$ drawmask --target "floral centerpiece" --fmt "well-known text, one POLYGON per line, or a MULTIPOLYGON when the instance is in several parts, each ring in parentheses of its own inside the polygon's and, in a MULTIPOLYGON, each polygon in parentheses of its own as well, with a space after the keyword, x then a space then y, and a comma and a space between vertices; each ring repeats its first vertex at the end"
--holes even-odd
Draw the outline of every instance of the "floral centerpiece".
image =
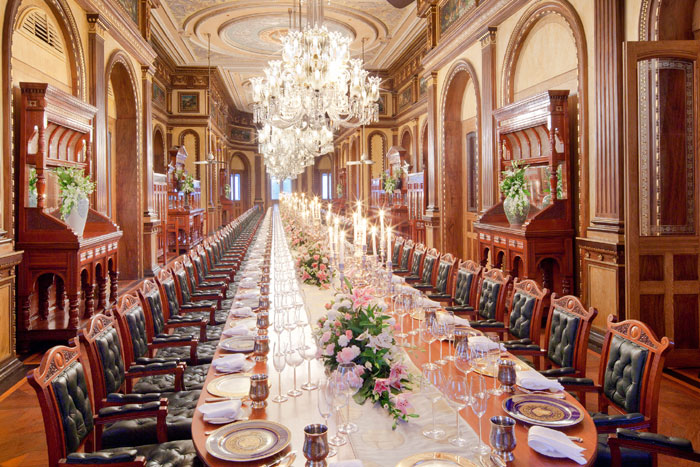
POLYGON ((328 288, 332 277, 332 273, 329 267, 330 260, 328 254, 321 248, 321 244, 317 242, 318 243, 308 244, 300 251, 296 261, 297 268, 302 281, 306 284, 313 285, 324 288, 328 288))
POLYGON ((519 166, 518 161, 513 161, 510 168, 502 172, 502 180, 500 184, 500 190, 505 197, 503 206, 507 218, 510 224, 515 225, 521 225, 526 219, 530 209, 529 190, 528 191, 525 175, 528 166, 519 166))
POLYGON ((67 223, 79 237, 83 233, 89 209, 89 202, 88 197, 95 189, 95 183, 90 180, 90 176, 85 174, 82 168, 74 168, 58 167, 53 171, 57 178, 61 198, 60 211, 61 219, 67 223))
POLYGON ((386 172, 382 172, 380 177, 382 184, 382 188, 385 192, 390 194, 394 192, 397 188, 399 184, 400 180, 398 177, 393 177, 387 170, 386 172))
POLYGON ((325 366, 334 371, 340 363, 354 362, 356 366, 356 375, 362 379, 362 386, 353 398, 360 405, 368 400, 382 406, 394 419, 393 429, 396 428, 400 420, 406 421, 418 415, 409 411, 411 406, 403 391, 410 390, 410 378, 401 353, 394 338, 395 319, 385 313, 385 304, 371 302, 371 288, 358 288, 352 289, 348 283, 349 294, 338 294, 334 301, 326 305, 327 315, 319 319, 315 334, 319 343, 320 357, 325 366))

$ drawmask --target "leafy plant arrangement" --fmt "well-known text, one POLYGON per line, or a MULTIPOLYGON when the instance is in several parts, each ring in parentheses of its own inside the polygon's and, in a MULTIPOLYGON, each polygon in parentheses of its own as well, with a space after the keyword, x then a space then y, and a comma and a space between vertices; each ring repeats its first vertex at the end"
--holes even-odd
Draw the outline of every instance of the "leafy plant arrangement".
POLYGON ((65 220, 70 214, 73 208, 78 205, 80 200, 89 196, 95 190, 95 183, 91 181, 89 175, 85 175, 83 170, 79 168, 71 168, 58 167, 54 171, 57 177, 60 191, 61 201, 60 211, 62 220, 65 220))
POLYGON ((35 168, 30 168, 29 173, 28 187, 30 196, 32 196, 36 197, 37 195, 37 179, 38 181, 37 173, 35 168))
POLYGON ((343 194, 343 185, 340 183, 339 182, 336 186, 336 192, 338 197, 341 198, 342 198, 343 194))
POLYGON ((329 258, 327 252, 323 251, 319 242, 316 242, 300 249, 300 253, 296 261, 296 265, 302 281, 307 284, 325 288, 329 288, 332 274, 329 268, 329 258))
POLYGON ((348 282, 349 294, 337 294, 335 300, 326 305, 327 315, 319 319, 315 335, 319 343, 320 358, 325 366, 332 371, 341 363, 355 362, 356 366, 356 376, 362 379, 362 386, 353 398, 359 404, 363 404, 368 400, 382 406, 394 418, 393 429, 397 427, 399 421, 419 416, 410 412, 411 406, 407 398, 403 393, 410 390, 411 379, 401 353, 394 338, 393 331, 396 324, 395 319, 385 313, 385 306, 381 303, 371 303, 372 290, 368 288, 357 288, 353 291, 348 282))
POLYGON ((195 192, 194 180, 195 180, 193 176, 182 169, 179 169, 175 174, 176 179, 178 182, 178 190, 183 193, 188 194, 195 192))
POLYGON ((224 187, 225 196, 228 200, 232 200, 231 195, 231 188, 229 184, 225 184, 224 187))
POLYGON ((399 182, 399 177, 393 177, 387 170, 386 172, 382 172, 380 178, 381 178, 382 186, 383 190, 387 193, 393 193, 398 186, 399 182))
POLYGON ((529 199, 530 193, 526 185, 525 173, 529 166, 519 166, 518 161, 513 161, 510 168, 502 172, 502 180, 500 184, 500 189, 507 199, 511 199, 514 204, 515 211, 521 216, 529 210, 529 199))

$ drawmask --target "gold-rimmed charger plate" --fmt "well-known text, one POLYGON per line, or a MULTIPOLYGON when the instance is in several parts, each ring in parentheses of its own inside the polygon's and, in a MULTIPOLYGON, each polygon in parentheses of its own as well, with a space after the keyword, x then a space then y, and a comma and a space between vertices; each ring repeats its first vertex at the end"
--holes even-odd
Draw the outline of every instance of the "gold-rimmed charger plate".
MULTIPOLYGON (((473 370, 477 373, 482 375, 492 377, 496 377, 498 369, 494 367, 488 363, 486 357, 484 357, 476 360, 472 366, 473 370)), ((526 371, 531 369, 527 364, 516 358, 512 357, 506 357, 505 359, 510 360, 516 362, 515 366, 516 372, 522 371, 526 371)), ((503 357, 500 359, 504 359, 503 357)))
POLYGON ((248 395, 250 390, 250 374, 229 374, 224 376, 218 377, 208 383, 206 389, 211 395, 223 397, 236 397, 241 398, 248 395))
POLYGON ((278 423, 265 420, 251 420, 237 422, 225 426, 216 430, 207 438, 206 447, 207 452, 213 456, 227 461, 246 462, 261 460, 275 455, 287 448, 291 440, 291 433, 286 427, 278 423))
POLYGON ((254 350, 255 338, 254 336, 241 335, 222 339, 219 343, 218 347, 228 352, 245 353, 249 353, 254 350))
POLYGON ((478 467, 475 463, 462 456, 459 456, 455 454, 438 452, 427 452, 413 455, 402 460, 397 465, 397 467, 412 467, 416 466, 425 467, 441 467, 450 466, 473 467, 478 467))

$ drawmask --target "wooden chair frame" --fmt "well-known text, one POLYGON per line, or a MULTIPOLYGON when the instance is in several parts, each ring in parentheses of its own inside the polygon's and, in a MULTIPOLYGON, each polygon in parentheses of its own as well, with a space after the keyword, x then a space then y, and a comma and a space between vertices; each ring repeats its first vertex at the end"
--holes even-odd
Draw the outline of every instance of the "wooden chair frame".
POLYGON ((472 324, 475 329, 481 329, 487 332, 495 332, 499 334, 504 334, 508 329, 505 321, 506 307, 506 301, 512 280, 511 276, 506 274, 500 269, 494 268, 482 273, 474 308, 474 310, 466 313, 474 316, 478 321, 479 317, 479 304, 483 282, 487 279, 496 282, 500 284, 494 317, 495 321, 503 322, 504 327, 482 327, 472 324))
POLYGON ((476 304, 476 299, 479 289, 484 269, 482 266, 475 262, 470 260, 462 260, 454 272, 454 276, 452 282, 452 286, 450 292, 452 299, 449 305, 454 305, 455 303, 457 280, 458 274, 460 270, 464 270, 474 275, 470 286, 469 299, 469 305, 472 306, 476 304))
MULTIPOLYGON (((435 272, 432 284, 434 288, 428 292, 428 296, 431 293, 437 293, 437 280, 440 267, 448 262, 450 270, 449 268, 446 283, 445 294, 450 295, 453 287, 453 283, 456 279, 456 272, 457 258, 451 253, 441 254, 435 272)), ((428 297, 434 300, 441 302, 451 303, 453 297, 438 298, 440 297, 428 297)))

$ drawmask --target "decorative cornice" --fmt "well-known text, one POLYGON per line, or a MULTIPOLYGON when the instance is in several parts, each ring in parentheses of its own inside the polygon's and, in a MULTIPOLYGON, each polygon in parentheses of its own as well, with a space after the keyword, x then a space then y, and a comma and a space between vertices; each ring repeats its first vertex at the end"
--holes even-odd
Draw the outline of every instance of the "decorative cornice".
POLYGON ((88 32, 104 37, 106 31, 110 29, 111 25, 107 19, 102 14, 98 13, 87 13, 88 28, 88 32))
POLYGON ((136 24, 124 15, 123 10, 111 0, 77 0, 78 4, 86 11, 102 16, 105 24, 110 26, 106 30, 112 37, 142 65, 151 64, 155 58, 156 54, 152 47, 142 36, 136 24))

